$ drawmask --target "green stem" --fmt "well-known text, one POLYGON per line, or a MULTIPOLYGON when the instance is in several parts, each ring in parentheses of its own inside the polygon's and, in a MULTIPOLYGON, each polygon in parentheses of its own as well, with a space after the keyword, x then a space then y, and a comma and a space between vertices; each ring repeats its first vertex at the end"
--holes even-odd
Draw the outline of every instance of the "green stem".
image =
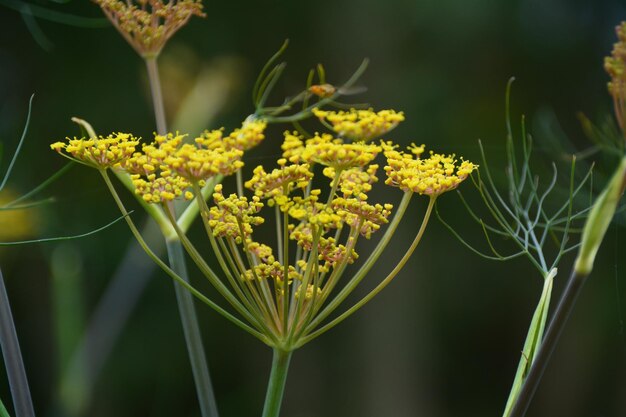
POLYGON ((138 230, 118 195, 106 171, 102 169, 100 172, 115 201, 124 217, 133 235, 146 254, 170 277, 187 289, 190 293, 224 317, 245 331, 260 339, 264 343, 271 344, 265 336, 249 326, 215 303, 205 296, 189 283, 180 277, 153 252, 147 244, 138 230))
POLYGON ((145 61, 148 75, 156 121, 157 129, 157 133, 160 135, 166 135, 167 131, 165 114, 164 105, 159 74, 156 57, 145 58, 145 61))
POLYGON ((289 365, 292 353, 292 351, 284 351, 275 347, 273 354, 272 366, 266 396, 262 417, 278 417, 280 412, 289 365))
POLYGON ((10 416, 4 405, 0 399, 0 417, 10 417, 10 416))
POLYGON ((337 295, 307 326, 307 331, 311 331, 317 326, 343 302, 362 280, 377 261, 391 240, 408 206, 413 194, 412 192, 405 192, 397 210, 385 233, 375 248, 361 267, 349 282, 337 295))
MULTIPOLYGON (((215 399, 204 348, 196 311, 191 293, 180 284, 176 282, 174 284, 178 306, 189 356, 193 373, 202 416, 218 416, 218 412, 215 399)), ((166 243, 168 253, 169 263, 173 271, 186 281, 189 282, 188 274, 181 242, 177 239, 168 239, 166 243)))
POLYGON ((550 302, 551 295, 554 277, 556 276, 557 271, 554 267, 544 278, 544 284, 542 293, 531 322, 525 342, 520 360, 514 380, 504 412, 502 417, 509 417, 513 406, 519 395, 522 386, 535 359, 535 356, 541 345, 550 302))
MULTIPOLYGON (((189 204, 183 212, 178 218, 177 223, 180 229, 184 232, 188 230, 193 222, 197 216, 199 212, 199 204, 189 204)), ((208 183, 201 189, 202 198, 206 201, 213 192, 215 185, 221 183, 223 176, 219 175, 206 182, 208 183)))
MULTIPOLYGON (((178 304, 186 342, 194 377, 202 417, 218 417, 218 413, 209 373, 196 312, 193 304, 192 295, 179 286, 175 285, 178 304)), ((164 105, 156 57, 146 57, 145 61, 149 79, 158 134, 167 135, 167 126, 164 105)), ((176 239, 167 239, 169 262, 173 271, 189 284, 184 256, 180 240, 176 239)))
MULTIPOLYGON (((357 303, 327 324, 315 331, 304 337, 296 344, 296 348, 301 346, 319 336, 332 328, 350 316, 368 302, 381 291, 391 282, 404 266, 418 245, 424 233, 437 197, 431 197, 419 230, 411 245, 402 258, 394 268, 379 284, 357 303)), ((313 329, 309 325, 309 329, 313 329)))
POLYGON ((237 190, 239 196, 242 197, 244 196, 243 181, 242 174, 242 170, 240 169, 239 168, 236 172, 236 176, 237 190))
POLYGON ((534 361, 509 417, 523 417, 527 410, 538 386, 563 329, 570 315, 579 293, 588 275, 587 273, 580 273, 575 270, 573 270, 546 332, 544 339, 535 357, 534 361))
POLYGON ((152 218, 157 224, 165 240, 172 239, 176 239, 177 235, 162 209, 157 205, 148 203, 139 196, 134 193, 134 186, 129 174, 123 170, 113 169, 112 171, 118 179, 136 198, 136 199, 142 207, 152 218))
POLYGON ((0 345, 4 359, 5 366, 11 391, 16 417, 34 417, 35 415, 27 378, 17 335, 6 289, 1 270, 0 272, 0 345))

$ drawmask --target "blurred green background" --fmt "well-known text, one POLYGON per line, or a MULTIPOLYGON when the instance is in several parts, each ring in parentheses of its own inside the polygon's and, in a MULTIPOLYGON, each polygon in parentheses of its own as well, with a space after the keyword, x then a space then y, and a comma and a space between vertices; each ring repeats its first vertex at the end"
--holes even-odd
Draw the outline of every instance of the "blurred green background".
MULTIPOLYGON (((206 19, 193 19, 166 47, 160 61, 169 118, 175 127, 193 134, 205 127, 234 129, 252 111, 250 93, 257 72, 286 37, 291 41, 287 54, 288 70, 273 98, 275 104, 302 88, 308 69, 320 62, 325 65, 330 82, 341 84, 367 56, 372 61, 361 82, 369 91, 350 100, 405 111, 406 121, 389 136, 401 144, 425 143, 429 149, 457 153, 480 163, 476 139, 481 138, 497 170, 504 160, 504 95, 507 79, 515 75, 511 108, 515 127, 524 112, 537 145, 536 163, 546 165, 545 146, 563 133, 578 150, 589 146, 577 118, 577 111, 602 121, 612 112, 601 62, 614 41, 614 26, 626 17, 626 5, 621 1, 543 0, 490 1, 430 0, 360 0, 304 2, 272 0, 256 1, 205 2, 206 19)), ((526 260, 503 263, 488 262, 469 252, 434 218, 418 251, 394 283, 355 316, 294 354, 282 415, 292 417, 498 416, 503 411, 531 315, 541 292, 541 277, 526 260)), ((103 232, 81 240, 0 249, 0 264, 6 278, 38 416, 89 416, 199 416, 172 285, 133 244, 126 226, 120 223, 103 232), (83 338, 95 317, 97 330, 86 346, 83 338), (114 308, 103 311, 97 307, 108 298, 114 308), (120 332, 114 343, 105 337, 120 332)), ((90 121, 98 132, 129 131, 148 139, 155 128, 144 64, 112 27, 84 28, 24 16, 9 7, 18 2, 4 0, 0 2, 0 138, 5 150, 2 173, 23 129, 29 96, 35 92, 31 126, 8 191, 17 195, 27 191, 65 163, 48 148, 48 143, 81 133, 69 118, 76 115, 90 121)), ((623 330, 626 305, 626 232, 617 224, 609 232, 590 281, 586 285, 527 416, 626 416, 626 337, 623 330)), ((223 417, 260 415, 272 351, 198 303, 218 405, 223 417)), ((82 233, 112 221, 119 214, 96 172, 76 166, 45 194, 57 197, 54 204, 31 210, 19 220, 0 213, 0 240, 82 233)), ((415 233, 425 201, 415 202, 385 260, 368 276, 361 295, 394 263, 415 233)), ((463 236, 483 246, 480 228, 471 221, 452 192, 440 200, 440 209, 463 236)), ((88 1, 43 1, 29 2, 31 12, 39 6, 53 11, 92 18, 102 17, 98 8, 88 1)), ((247 156, 246 173, 259 163, 269 164, 276 156, 285 126, 272 126, 263 145, 247 156)), ((556 280, 554 299, 560 294, 573 258, 566 257, 556 280)), ((378 201, 398 202, 400 192, 379 186, 378 201)), ((599 160, 598 183, 611 167, 612 159, 594 155, 599 160)), ((4 369, 0 367, 0 398, 10 399, 4 369)), ((470 183, 462 185, 467 195, 476 195, 470 183)), ((197 273, 193 280, 212 295, 197 273)))

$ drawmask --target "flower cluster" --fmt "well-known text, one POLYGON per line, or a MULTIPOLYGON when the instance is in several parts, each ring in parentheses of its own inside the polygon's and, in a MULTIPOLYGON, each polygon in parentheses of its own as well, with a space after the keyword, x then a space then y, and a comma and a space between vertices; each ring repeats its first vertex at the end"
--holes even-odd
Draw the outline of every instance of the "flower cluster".
MULTIPOLYGON (((261 120, 248 120, 227 136, 222 129, 205 132, 192 141, 180 134, 156 135, 153 143, 144 143, 139 151, 134 150, 139 142, 130 135, 118 134, 106 138, 78 140, 52 145, 53 149, 102 169, 116 166, 129 173, 137 195, 148 203, 165 203, 179 197, 196 200, 208 237, 235 294, 252 316, 259 317, 263 324, 249 322, 274 345, 289 349, 309 337, 326 309, 322 311, 349 264, 355 263, 359 257, 357 245, 360 238, 371 239, 374 234, 389 225, 381 244, 387 245, 414 193, 431 196, 429 208, 441 193, 455 188, 477 167, 470 162, 431 152, 428 158, 421 158, 425 147, 413 144, 403 153, 391 141, 365 142, 363 132, 371 139, 403 119, 402 112, 354 112, 326 113, 328 120, 346 129, 349 123, 363 127, 358 141, 351 140, 352 133, 336 137, 330 134, 319 134, 306 138, 295 132, 284 132, 283 154, 273 169, 254 168, 250 179, 244 183, 241 175, 236 176, 240 189, 247 188, 252 195, 225 194, 220 183, 213 188, 212 203, 206 203, 199 190, 214 177, 231 174, 243 167, 242 154, 265 138, 266 123, 261 120), (381 153, 386 157, 386 184, 400 188, 405 194, 397 212, 392 216, 393 204, 371 202, 370 194, 378 179, 379 165, 375 162, 381 153), (268 223, 276 226, 277 244, 275 248, 254 239, 255 229, 268 223), (313 179, 316 173, 321 174, 321 182, 313 179)), ((350 288, 364 277, 357 273, 346 285, 350 288)), ((196 263, 198 251, 186 246, 196 263)), ((226 291, 218 282, 217 290, 226 291)))
POLYGON ((604 67, 611 79, 608 84, 609 93, 614 96, 619 95, 623 95, 626 84, 626 22, 622 22, 616 29, 618 40, 618 42, 614 44, 611 56, 605 58, 604 67))
POLYGON ((244 196, 238 196, 235 194, 231 194, 226 198, 222 193, 222 184, 217 184, 214 190, 213 197, 216 206, 210 207, 208 223, 215 237, 230 237, 235 239, 236 243, 241 243, 247 240, 252 234, 252 226, 258 226, 264 222, 263 218, 256 215, 264 205, 260 201, 259 197, 255 196, 249 200, 244 196))
POLYGON ((463 160, 459 163, 454 155, 444 155, 431 152, 429 158, 423 159, 414 156, 423 153, 423 147, 411 147, 411 153, 399 152, 387 144, 385 155, 387 159, 387 165, 385 169, 387 176, 386 184, 397 187, 406 192, 411 192, 435 197, 447 191, 454 189, 472 173, 478 166, 468 161, 463 160))
POLYGON ((400 122, 404 121, 404 113, 391 110, 384 110, 376 112, 372 109, 363 110, 351 109, 348 111, 326 111, 318 109, 314 109, 312 113, 323 122, 330 124, 331 129, 342 137, 355 141, 370 141, 380 137, 395 128, 400 122))
POLYGON ((336 139, 327 133, 322 135, 317 135, 308 141, 300 156, 305 161, 311 163, 318 163, 339 170, 343 170, 358 167, 362 167, 373 161, 382 150, 381 146, 359 142, 351 143, 346 143, 341 139, 336 139))
POLYGON ((193 194, 187 189, 194 184, 202 184, 207 180, 218 175, 229 175, 244 166, 240 159, 244 153, 237 149, 233 149, 223 146, 218 146, 221 135, 221 130, 213 133, 207 133, 201 137, 196 139, 194 144, 184 143, 185 135, 176 134, 156 135, 152 143, 142 145, 142 152, 136 152, 124 163, 123 168, 131 174, 136 193, 149 203, 163 203, 183 195, 188 199, 193 198, 193 194))
POLYGON ((165 44, 181 27, 185 25, 192 16, 204 16, 201 0, 174 0, 165 2, 161 0, 130 0, 126 1, 116 0, 93 0, 102 10, 106 16, 133 48, 142 56, 146 57, 157 56, 165 44))
POLYGON ((121 133, 115 133, 102 138, 102 136, 88 139, 66 138, 66 142, 56 142, 50 145, 51 149, 55 150, 61 154, 70 156, 78 162, 83 163, 96 168, 104 169, 116 166, 125 161, 134 153, 136 147, 140 140, 129 134, 121 133))
POLYGON ((286 207, 285 204, 288 201, 287 196, 296 188, 304 189, 310 182, 313 177, 313 173, 309 170, 310 166, 307 164, 287 164, 287 160, 279 158, 278 163, 279 167, 268 173, 264 170, 263 166, 258 166, 254 169, 253 176, 250 180, 245 183, 246 188, 253 190, 256 196, 269 199, 269 204, 272 205, 276 202, 282 207, 286 207))
POLYGON ((608 91, 613 98, 615 111, 618 123, 623 132, 626 128, 626 22, 622 22, 616 29, 618 40, 614 45, 610 56, 605 58, 604 67, 611 79, 608 83, 608 91))
POLYGON ((247 120, 243 123, 241 128, 234 130, 225 140, 226 146, 232 148, 246 151, 260 144, 265 137, 264 132, 267 124, 264 120, 259 119, 255 120, 247 120))

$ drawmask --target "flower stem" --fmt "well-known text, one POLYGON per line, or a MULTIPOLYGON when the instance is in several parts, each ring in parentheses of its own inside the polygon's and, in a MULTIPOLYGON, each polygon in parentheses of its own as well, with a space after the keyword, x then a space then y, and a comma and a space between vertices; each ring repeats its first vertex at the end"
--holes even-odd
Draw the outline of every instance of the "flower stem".
MULTIPOLYGON (((196 312, 193 303, 192 295, 176 282, 175 289, 182 323, 198 396, 202 417, 217 417, 218 413, 209 373, 196 312)), ((148 74, 158 134, 167 135, 167 127, 161 86, 156 57, 146 57, 145 61, 148 74)), ((170 267, 184 280, 189 283, 183 250, 179 238, 166 239, 170 267)))
MULTIPOLYGON (((15 417, 34 417, 35 415, 27 378, 20 348, 3 277, 0 270, 0 346, 2 351, 15 411, 15 417)), ((0 408, 0 415, 8 414, 2 405, 0 408)))
POLYGON ((262 417, 278 417, 280 410, 289 366, 292 353, 292 351, 285 351, 275 347, 273 354, 272 366, 268 386, 262 417))
POLYGON ((393 269, 379 284, 358 302, 343 313, 325 325, 299 340, 295 347, 298 348, 329 330, 347 318, 368 302, 388 285, 402 269, 410 258, 420 242, 425 231, 437 197, 431 197, 418 232, 412 243, 396 266, 393 269))
POLYGON ((159 135, 163 135, 167 134, 167 129, 163 99, 156 57, 151 57, 145 59, 149 80, 157 128, 157 132, 159 135))
POLYGON ((510 414, 510 417, 523 417, 527 410, 544 373, 545 369, 562 331, 567 321, 588 274, 579 273, 574 268, 548 328, 543 341, 537 353, 534 361, 520 392, 516 402, 510 414))
MULTIPOLYGON (((218 412, 215 399, 199 325, 191 293, 178 283, 174 282, 177 301, 190 361, 193 373, 202 416, 218 416, 218 412)), ((189 282, 186 264, 182 247, 180 240, 176 239, 169 239, 166 241, 169 263, 173 271, 186 281, 189 282)))
POLYGON ((544 284, 542 293, 531 322, 524 345, 518 367, 504 412, 502 417, 509 417, 511 410, 517 399, 528 372, 535 360, 535 356, 541 345, 549 307, 554 278, 557 272, 555 267, 544 277, 544 284))
POLYGON ((169 276, 189 291, 193 295, 221 315, 242 329, 263 341, 264 343, 269 344, 265 336, 252 328, 205 296, 188 282, 179 276, 154 253, 147 244, 138 230, 118 195, 106 171, 102 170, 101 174, 114 199, 125 219, 131 232, 146 254, 169 276))

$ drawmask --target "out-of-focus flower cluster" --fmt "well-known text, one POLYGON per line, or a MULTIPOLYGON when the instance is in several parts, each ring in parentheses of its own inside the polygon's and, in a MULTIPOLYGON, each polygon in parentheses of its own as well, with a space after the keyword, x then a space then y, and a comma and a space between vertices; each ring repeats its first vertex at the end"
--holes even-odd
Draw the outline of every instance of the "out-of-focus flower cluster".
POLYGON ((613 98, 615 111, 618 123, 623 132, 626 127, 626 44, 626 22, 622 22, 616 29, 618 40, 614 45, 610 56, 605 58, 604 67, 611 79, 608 83, 608 91, 613 98))
POLYGON ((185 25, 192 16, 204 16, 201 0, 173 0, 165 2, 161 0, 130 0, 126 1, 116 0, 93 0, 102 10, 107 17, 120 33, 139 54, 144 57, 157 56, 165 44, 181 27, 185 25))

